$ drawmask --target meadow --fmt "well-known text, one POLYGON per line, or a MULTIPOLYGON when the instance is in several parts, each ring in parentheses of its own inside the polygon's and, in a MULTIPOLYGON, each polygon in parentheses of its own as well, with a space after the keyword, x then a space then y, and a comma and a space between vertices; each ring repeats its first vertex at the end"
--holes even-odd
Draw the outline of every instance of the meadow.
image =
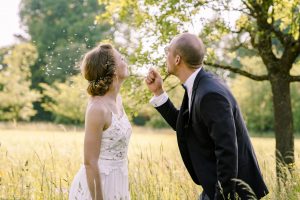
MULTIPOLYGON (((67 199, 68 195, 68 190, 73 179, 83 160, 83 140, 84 134, 82 128, 40 124, 22 125, 15 127, 7 126, 2 124, 0 127, 0 199, 67 199)), ((131 198, 134 200, 167 200, 196 199, 201 192, 201 188, 193 183, 183 165, 177 146, 176 138, 174 132, 168 129, 162 130, 155 130, 147 128, 134 127, 129 149, 129 169, 131 198)), ((265 199, 279 200, 294 199, 300 199, 300 180, 298 175, 300 167, 300 139, 295 139, 295 148, 296 168, 295 175, 288 178, 287 184, 278 189, 275 172, 275 139, 271 137, 251 137, 257 155, 260 166, 270 191, 270 193, 265 199)))

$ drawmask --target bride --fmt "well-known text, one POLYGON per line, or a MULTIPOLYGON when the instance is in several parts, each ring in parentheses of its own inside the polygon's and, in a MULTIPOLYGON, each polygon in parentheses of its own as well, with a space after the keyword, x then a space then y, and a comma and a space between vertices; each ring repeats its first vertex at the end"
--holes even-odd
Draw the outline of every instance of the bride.
POLYGON ((129 140, 131 133, 131 126, 124 111, 121 97, 119 93, 120 88, 125 78, 129 76, 127 66, 120 53, 109 44, 102 44, 92 50, 86 54, 83 60, 81 68, 82 73, 85 79, 89 80, 89 85, 86 91, 91 95, 86 109, 85 124, 84 153, 84 163, 76 175, 71 185, 69 196, 69 200, 84 200, 88 199, 105 200, 130 200, 128 181, 128 169, 127 152, 129 140))

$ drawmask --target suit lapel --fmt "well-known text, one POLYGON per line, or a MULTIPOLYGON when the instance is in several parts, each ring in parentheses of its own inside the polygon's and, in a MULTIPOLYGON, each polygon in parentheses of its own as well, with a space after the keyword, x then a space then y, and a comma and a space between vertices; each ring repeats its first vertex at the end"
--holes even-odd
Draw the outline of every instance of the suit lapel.
POLYGON ((203 78, 201 77, 204 77, 206 73, 203 68, 202 68, 197 75, 194 82, 193 87, 191 101, 191 105, 189 115, 188 121, 188 125, 190 124, 191 120, 190 120, 192 115, 191 115, 193 110, 193 106, 195 97, 196 89, 198 88, 200 80, 203 78))
POLYGON ((185 91, 181 107, 180 107, 178 120, 177 123, 177 131, 178 129, 177 133, 181 135, 181 133, 182 135, 184 131, 184 127, 187 123, 187 120, 189 116, 188 111, 189 113, 188 106, 188 95, 186 91, 185 91))

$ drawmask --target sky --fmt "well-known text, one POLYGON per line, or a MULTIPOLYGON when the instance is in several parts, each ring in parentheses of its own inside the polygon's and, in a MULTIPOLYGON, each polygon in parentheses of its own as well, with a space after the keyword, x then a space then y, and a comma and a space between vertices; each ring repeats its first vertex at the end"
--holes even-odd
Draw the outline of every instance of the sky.
POLYGON ((21 0, 0 0, 0 47, 7 46, 17 42, 13 35, 16 34, 24 34, 20 26, 19 15, 18 17, 19 4, 21 0))

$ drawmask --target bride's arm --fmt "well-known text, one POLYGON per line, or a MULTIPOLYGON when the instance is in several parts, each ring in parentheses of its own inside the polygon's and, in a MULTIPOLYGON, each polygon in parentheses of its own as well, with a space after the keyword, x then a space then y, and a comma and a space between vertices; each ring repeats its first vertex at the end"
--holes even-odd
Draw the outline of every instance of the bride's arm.
POLYGON ((84 163, 86 170, 87 177, 87 181, 90 193, 93 200, 103 200, 103 195, 101 185, 100 177, 100 173, 98 165, 98 161, 100 152, 100 147, 102 136, 103 130, 105 125, 106 117, 104 110, 100 108, 92 107, 88 108, 86 113, 85 124, 85 128, 84 151, 84 163))

